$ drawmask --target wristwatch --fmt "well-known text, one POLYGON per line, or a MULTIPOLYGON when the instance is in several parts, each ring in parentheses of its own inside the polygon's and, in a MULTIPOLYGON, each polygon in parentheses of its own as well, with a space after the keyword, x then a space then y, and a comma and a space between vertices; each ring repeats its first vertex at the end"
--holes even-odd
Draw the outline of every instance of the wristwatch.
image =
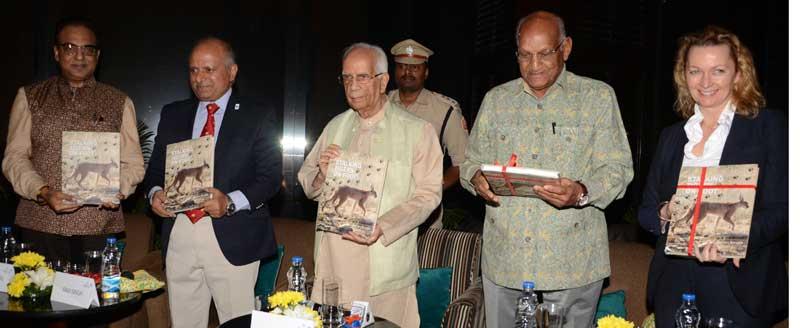
POLYGON ((589 201, 589 197, 587 187, 579 180, 575 182, 580 185, 581 189, 581 192, 575 205, 577 207, 583 207, 587 205, 589 201))
POLYGON ((236 209, 236 206, 232 199, 229 195, 226 195, 227 201, 227 206, 225 214, 226 216, 230 216, 233 215, 236 209))

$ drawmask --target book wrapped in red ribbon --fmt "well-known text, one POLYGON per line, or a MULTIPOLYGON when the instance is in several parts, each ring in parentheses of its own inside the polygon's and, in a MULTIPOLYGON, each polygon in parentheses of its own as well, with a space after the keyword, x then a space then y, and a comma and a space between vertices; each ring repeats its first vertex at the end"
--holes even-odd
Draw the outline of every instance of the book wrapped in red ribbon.
POLYGON ((481 164, 481 170, 489 183, 492 190, 496 195, 505 196, 538 197, 538 194, 534 191, 533 187, 537 185, 542 185, 548 183, 556 183, 560 177, 559 172, 533 168, 517 167, 517 154, 512 154, 509 159, 507 165, 500 165, 496 161, 495 165, 481 164))
POLYGON ((728 258, 744 258, 746 254, 758 177, 759 167, 753 163, 744 165, 726 165, 714 167, 684 167, 681 171, 675 196, 669 205, 671 211, 670 224, 664 253, 670 255, 693 256, 697 251, 714 244, 721 256, 728 258))

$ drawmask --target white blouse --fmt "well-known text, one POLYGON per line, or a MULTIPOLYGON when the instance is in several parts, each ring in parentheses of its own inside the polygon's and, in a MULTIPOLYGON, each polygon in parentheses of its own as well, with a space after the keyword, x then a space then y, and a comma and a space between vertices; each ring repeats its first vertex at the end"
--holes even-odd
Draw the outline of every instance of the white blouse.
POLYGON ((688 141, 684 148, 684 154, 682 166, 691 167, 701 167, 718 166, 720 161, 725 143, 730 131, 735 113, 735 106, 729 101, 718 120, 718 125, 707 140, 704 145, 703 153, 699 156, 693 155, 692 150, 703 138, 703 133, 701 123, 703 120, 703 116, 697 104, 695 104, 694 111, 694 115, 690 117, 684 127, 688 141))

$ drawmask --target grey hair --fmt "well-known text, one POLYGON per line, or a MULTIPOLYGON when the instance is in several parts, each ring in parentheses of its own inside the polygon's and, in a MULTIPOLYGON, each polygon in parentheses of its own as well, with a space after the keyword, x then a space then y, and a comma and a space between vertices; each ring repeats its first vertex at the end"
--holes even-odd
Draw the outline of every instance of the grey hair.
POLYGON ((346 48, 343 52, 342 61, 355 49, 367 49, 373 51, 375 58, 375 74, 388 73, 388 62, 387 57, 385 53, 381 47, 374 45, 362 42, 358 42, 351 45, 346 48))
POLYGON ((225 62, 226 68, 236 64, 236 56, 234 51, 231 45, 226 41, 217 37, 210 36, 202 38, 195 42, 194 46, 192 48, 192 54, 198 46, 208 43, 216 43, 220 45, 223 49, 225 56, 225 62))
POLYGON ((549 12, 543 11, 536 11, 520 19, 517 24, 515 37, 517 48, 519 45, 519 41, 521 30, 523 24, 530 19, 537 19, 550 18, 555 20, 558 26, 559 32, 559 42, 563 41, 567 36, 565 26, 563 19, 559 16, 555 14, 549 12))

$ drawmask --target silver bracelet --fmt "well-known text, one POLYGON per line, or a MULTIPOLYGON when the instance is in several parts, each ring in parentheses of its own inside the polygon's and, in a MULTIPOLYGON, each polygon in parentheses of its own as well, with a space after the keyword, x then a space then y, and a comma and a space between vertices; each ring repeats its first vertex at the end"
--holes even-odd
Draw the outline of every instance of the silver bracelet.
POLYGON ((658 218, 662 220, 668 221, 671 219, 669 218, 665 218, 661 216, 661 210, 664 206, 669 204, 669 201, 663 201, 658 205, 657 214, 658 218))

